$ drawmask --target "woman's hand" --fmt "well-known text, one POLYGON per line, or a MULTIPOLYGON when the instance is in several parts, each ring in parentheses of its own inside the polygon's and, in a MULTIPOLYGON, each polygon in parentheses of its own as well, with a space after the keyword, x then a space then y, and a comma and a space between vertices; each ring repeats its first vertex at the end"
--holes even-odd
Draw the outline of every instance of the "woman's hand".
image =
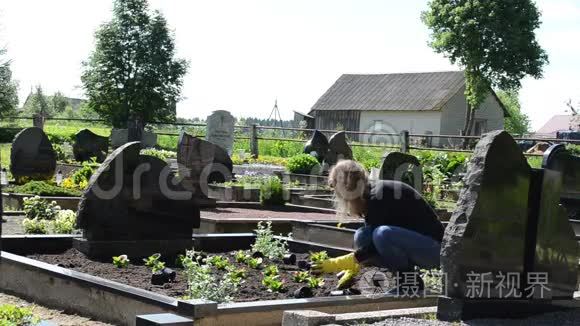
POLYGON ((358 274, 360 270, 360 266, 353 253, 330 259, 325 260, 316 264, 312 265, 311 268, 314 273, 336 273, 340 272, 342 275, 339 280, 338 287, 340 289, 348 288, 352 283, 352 279, 358 274))

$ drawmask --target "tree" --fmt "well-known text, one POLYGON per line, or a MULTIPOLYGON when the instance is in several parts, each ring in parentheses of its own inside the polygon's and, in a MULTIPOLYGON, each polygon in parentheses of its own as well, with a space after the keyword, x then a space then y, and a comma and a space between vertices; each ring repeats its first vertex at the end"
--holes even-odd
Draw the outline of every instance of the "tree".
POLYGON ((41 86, 37 84, 35 92, 30 94, 23 106, 23 110, 26 115, 30 115, 41 114, 46 117, 53 116, 54 112, 53 108, 49 105, 49 101, 46 96, 45 96, 41 86))
POLYGON ((504 129, 509 132, 513 134, 525 134, 529 133, 530 129, 530 122, 529 118, 526 114, 521 111, 521 106, 519 100, 519 94, 514 89, 509 91, 498 91, 497 94, 500 100, 508 112, 510 116, 505 118, 505 125, 504 129))
POLYGON ((535 31, 540 25, 540 14, 532 0, 431 0, 429 4, 429 10, 422 13, 422 20, 432 31, 430 46, 438 53, 443 53, 453 64, 457 64, 465 71, 466 85, 465 93, 468 103, 465 123, 463 131, 465 135, 470 135, 473 126, 475 110, 483 103, 492 86, 504 90, 517 90, 521 87, 520 80, 527 75, 537 78, 542 77, 543 66, 548 63, 547 54, 539 45, 535 37, 535 31))
POLYGON ((18 104, 18 98, 17 91, 18 87, 16 82, 12 78, 12 72, 10 66, 10 61, 4 58, 6 51, 5 49, 0 49, 0 117, 3 117, 13 115, 18 104))
POLYGON ((143 122, 170 122, 175 120, 176 104, 180 98, 184 75, 187 70, 187 64, 185 60, 175 58, 174 38, 168 29, 166 19, 157 11, 150 15, 147 0, 114 0, 113 19, 102 25, 95 34, 96 46, 88 61, 83 63, 83 71, 81 79, 88 98, 90 108, 115 127, 126 127, 129 117, 138 118, 143 122))
POLYGON ((60 113, 64 112, 68 105, 69 104, 65 96, 59 91, 56 91, 50 98, 50 104, 54 113, 60 113))

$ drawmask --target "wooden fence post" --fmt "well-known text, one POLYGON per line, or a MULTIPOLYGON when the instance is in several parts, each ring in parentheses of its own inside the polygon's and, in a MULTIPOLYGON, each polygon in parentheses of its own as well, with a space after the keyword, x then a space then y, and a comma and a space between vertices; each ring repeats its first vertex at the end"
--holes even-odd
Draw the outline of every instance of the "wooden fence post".
POLYGON ((254 158, 258 158, 259 154, 258 145, 258 135, 257 126, 256 124, 252 124, 251 128, 250 145, 251 156, 254 158))
POLYGON ((409 153, 410 148, 409 141, 409 131, 405 130, 404 130, 402 131, 401 132, 401 152, 404 153, 409 153))

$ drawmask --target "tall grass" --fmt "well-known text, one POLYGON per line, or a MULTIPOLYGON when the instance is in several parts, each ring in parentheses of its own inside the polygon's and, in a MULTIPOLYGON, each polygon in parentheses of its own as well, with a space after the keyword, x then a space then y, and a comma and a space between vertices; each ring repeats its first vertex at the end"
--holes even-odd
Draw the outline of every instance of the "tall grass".
POLYGON ((7 168, 5 169, 9 170, 10 160, 11 144, 10 144, 2 143, 4 144, 0 144, 0 163, 2 168, 7 168))

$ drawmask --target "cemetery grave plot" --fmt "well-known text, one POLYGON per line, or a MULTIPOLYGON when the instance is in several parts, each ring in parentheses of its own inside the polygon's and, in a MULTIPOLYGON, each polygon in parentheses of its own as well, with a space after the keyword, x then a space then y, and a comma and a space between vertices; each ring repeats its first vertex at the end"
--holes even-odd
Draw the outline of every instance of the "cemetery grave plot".
MULTIPOLYGON (((125 268, 118 268, 112 264, 112 260, 106 261, 91 260, 83 254, 75 249, 70 249, 60 254, 37 254, 27 256, 30 258, 76 271, 96 276, 146 290, 176 298, 184 298, 187 294, 187 275, 182 267, 176 267, 172 259, 167 259, 167 265, 176 272, 175 280, 161 285, 152 285, 151 280, 151 269, 145 266, 142 260, 129 257, 131 263, 125 268)), ((234 302, 248 302, 266 300, 291 299, 296 298, 296 291, 302 287, 308 287, 307 281, 295 282, 294 274, 302 271, 310 274, 308 269, 301 269, 295 264, 287 264, 281 259, 275 259, 263 258, 259 268, 252 268, 245 263, 237 263, 235 258, 236 251, 222 253, 205 254, 209 258, 219 256, 227 259, 229 265, 236 269, 243 269, 246 274, 239 286, 238 290, 231 294, 234 302), (270 290, 261 283, 269 266, 277 266, 279 278, 284 283, 283 290, 279 292, 270 290)), ((386 270, 373 267, 364 267, 354 283, 353 287, 344 294, 359 294, 357 290, 365 294, 371 294, 379 288, 361 288, 357 287, 362 276, 367 275, 385 275, 387 279, 381 281, 381 287, 393 287, 396 282, 390 273, 386 270)), ((326 297, 331 296, 331 292, 337 290, 338 278, 333 274, 323 274, 315 276, 323 281, 322 285, 316 288, 312 288, 312 295, 304 297, 326 297)), ((221 270, 210 264, 212 273, 216 278, 221 280, 228 271, 221 270)), ((309 253, 298 253, 295 261, 308 261, 309 253)), ((161 256, 160 260, 165 262, 165 257, 161 256)))

